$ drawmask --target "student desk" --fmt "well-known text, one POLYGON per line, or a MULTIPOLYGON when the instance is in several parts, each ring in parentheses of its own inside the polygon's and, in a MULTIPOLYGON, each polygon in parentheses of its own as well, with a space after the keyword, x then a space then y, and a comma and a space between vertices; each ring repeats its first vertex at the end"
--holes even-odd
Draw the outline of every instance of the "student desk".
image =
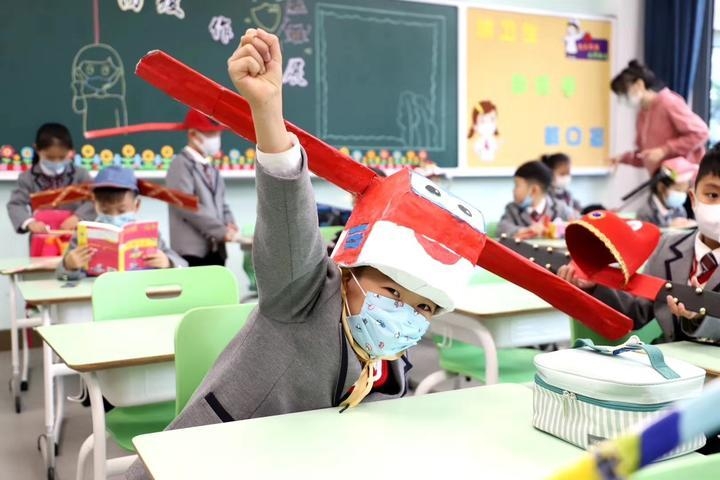
POLYGON ((10 388, 14 399, 16 413, 20 413, 22 408, 21 401, 21 392, 28 389, 28 365, 29 361, 28 342, 26 328, 30 328, 40 324, 40 318, 18 318, 17 312, 19 308, 16 289, 17 283, 25 277, 37 276, 43 274, 47 274, 55 270, 62 257, 23 257, 17 258, 0 259, 0 274, 8 277, 10 283, 9 288, 10 329, 11 343, 11 357, 12 375, 10 388), (20 356, 19 335, 22 331, 22 364, 20 356))
POLYGON ((705 370, 709 376, 720 376, 720 346, 709 345, 686 341, 682 341, 656 345, 662 350, 663 354, 687 362, 705 370))
MULTIPOLYGON (((41 322, 43 326, 50 325, 53 319, 60 321, 61 316, 72 317, 73 321, 91 321, 89 303, 91 298, 93 279, 84 279, 78 282, 68 282, 54 279, 21 281, 17 283, 18 290, 25 301, 38 306, 41 316, 41 322)), ((45 440, 39 444, 43 447, 46 467, 54 471, 55 457, 62 423, 64 406, 64 386, 62 381, 54 382, 54 378, 76 373, 64 365, 55 363, 50 348, 44 343, 43 348, 43 370, 45 421, 45 431, 41 436, 45 440)))
MULTIPOLYGON (((453 339, 483 347, 486 358, 486 381, 488 385, 497 383, 499 372, 497 349, 567 341, 570 339, 570 325, 568 316, 532 293, 518 286, 503 280, 470 286, 460 296, 454 312, 442 315, 432 319, 430 323, 430 332, 442 336, 446 339, 453 339)), ((443 370, 431 374, 419 384, 416 392, 421 394, 429 391, 434 385, 448 377, 443 370)))
MULTIPOLYGON (((174 343, 175 329, 184 315, 166 315, 99 322, 53 325, 44 325, 36 329, 50 350, 51 348, 69 368, 81 374, 87 386, 92 406, 91 410, 93 426, 93 471, 95 480, 105 479, 108 470, 123 472, 134 459, 135 455, 106 460, 105 419, 101 389, 97 373, 103 370, 165 362, 173 362, 174 358, 174 343)), ((79 463, 78 468, 85 467, 79 463)))
POLYGON ((532 390, 520 385, 503 384, 362 404, 339 415, 337 408, 333 408, 148 434, 135 437, 134 442, 139 455, 155 480, 263 478, 366 479, 373 476, 401 476, 405 478, 444 478, 460 471, 461 476, 494 479, 541 479, 581 457, 585 451, 532 427, 532 390))

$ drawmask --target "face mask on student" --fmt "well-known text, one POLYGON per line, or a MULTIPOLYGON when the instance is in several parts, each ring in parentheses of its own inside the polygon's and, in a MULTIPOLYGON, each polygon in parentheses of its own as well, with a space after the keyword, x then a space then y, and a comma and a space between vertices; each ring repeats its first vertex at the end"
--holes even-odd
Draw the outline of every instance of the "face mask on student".
POLYGON ((200 139, 200 146, 204 152, 205 156, 214 157, 221 149, 221 135, 210 136, 206 136, 198 132, 200 139))
POLYGON ((687 198, 687 193, 674 190, 669 190, 667 196, 665 200, 665 204, 670 208, 674 209, 682 207, 685 203, 687 198))
POLYGON ((696 199, 693 209, 699 231, 708 239, 716 241, 720 241, 720 204, 706 204, 701 202, 696 199))
POLYGON ((562 189, 567 189, 571 183, 571 177, 568 173, 568 175, 560 175, 555 177, 555 187, 562 189))
POLYGON ((374 293, 365 291, 351 272, 354 281, 365 295, 365 299, 359 314, 347 316, 347 320, 353 339, 372 359, 376 359, 388 357, 393 358, 402 352, 417 344, 429 327, 429 322, 412 307, 403 302, 374 293))
POLYGON ((628 94, 621 96, 621 102, 625 105, 632 108, 639 108, 641 104, 642 100, 642 96, 639 94, 626 93, 628 94))
POLYGON ((66 169, 69 163, 69 160, 57 161, 53 161, 46 159, 41 158, 39 161, 40 168, 45 175, 52 176, 57 176, 62 174, 66 169))
POLYGON ((121 228, 127 224, 131 223, 136 221, 136 214, 133 212, 116 215, 99 214, 96 219, 97 222, 105 223, 113 225, 117 227, 121 228))

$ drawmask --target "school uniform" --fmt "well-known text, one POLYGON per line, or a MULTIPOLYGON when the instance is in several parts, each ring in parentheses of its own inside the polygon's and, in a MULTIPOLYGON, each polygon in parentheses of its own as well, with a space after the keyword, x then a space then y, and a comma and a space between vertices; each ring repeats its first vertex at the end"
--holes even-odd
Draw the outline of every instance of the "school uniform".
MULTIPOLYGON (((18 178, 18 186, 13 191, 7 205, 8 215, 15 231, 19 233, 26 233, 28 225, 33 221, 32 212, 30 206, 30 194, 85 183, 90 183, 92 180, 86 169, 69 164, 62 174, 55 176, 51 176, 44 174, 39 163, 32 166, 30 170, 20 174, 18 178)), ((59 206, 55 209, 70 211, 82 220, 93 220, 96 216, 94 205, 92 201, 86 201, 67 204, 59 206)))
POLYGON ((569 206, 565 203, 555 199, 550 195, 546 195, 544 201, 536 207, 531 206, 524 209, 513 202, 508 203, 498 225, 498 234, 504 234, 511 236, 516 235, 520 229, 528 227, 537 222, 541 221, 543 217, 547 217, 552 221, 558 219, 565 221, 573 220, 577 217, 577 213, 569 206))
MULTIPOLYGON (((187 267, 188 263, 174 251, 168 247, 161 237, 159 238, 158 249, 164 253, 168 258, 172 269, 173 268, 178 268, 187 267)), ((87 276, 87 273, 83 270, 69 270, 65 268, 64 257, 63 261, 59 263, 55 273, 57 279, 66 281, 71 280, 78 280, 87 276)), ((77 248, 77 236, 73 235, 65 255, 70 251, 77 248)))
MULTIPOLYGON (((283 175, 270 172, 272 160, 277 154, 265 154, 258 151, 256 177, 258 202, 253 254, 258 287, 259 305, 251 314, 246 324, 222 353, 183 411, 168 428, 174 429, 338 406, 360 375, 362 366, 347 340, 341 323, 342 305, 340 268, 327 256, 317 221, 317 211, 304 152, 300 169, 283 175)), ((407 391, 407 373, 411 364, 404 358, 386 363, 390 379, 381 391, 373 391, 364 400, 369 401, 402 397, 407 391)), ((139 460, 127 472, 126 479, 150 478, 139 460)), ((297 143, 292 150, 300 155, 297 143)))
POLYGON ((687 213, 684 207, 673 208, 669 208, 664 205, 657 195, 651 193, 643 204, 638 209, 635 217, 639 220, 657 225, 658 227, 665 228, 669 227, 673 219, 678 218, 687 218, 687 213))
POLYGON ((166 186, 197 196, 199 201, 199 209, 197 213, 171 206, 169 212, 170 247, 189 262, 190 266, 205 265, 224 265, 227 257, 224 240, 228 224, 236 222, 225 199, 226 189, 224 181, 218 170, 207 159, 190 147, 185 147, 172 161, 166 176, 166 186))
MULTIPOLYGON (((686 232, 663 235, 659 245, 644 267, 645 274, 680 283, 689 283, 689 279, 694 276, 705 289, 720 292, 720 269, 716 268, 720 255, 720 249, 712 252, 700 239, 696 229, 686 232), (710 258, 704 257, 710 253, 710 258)), ((720 338, 720 320, 708 316, 701 330, 694 332, 695 326, 686 320, 681 320, 672 315, 666 302, 665 296, 654 301, 636 297, 628 293, 602 286, 596 286, 590 293, 603 302, 633 319, 635 329, 639 329, 656 317, 663 332, 663 340, 669 342, 690 339, 692 334, 699 337, 704 336, 720 338)))
POLYGON ((572 208, 574 211, 579 212, 581 211, 582 207, 579 201, 573 197, 570 191, 564 188, 553 187, 550 188, 548 193, 555 201, 563 202, 572 208))

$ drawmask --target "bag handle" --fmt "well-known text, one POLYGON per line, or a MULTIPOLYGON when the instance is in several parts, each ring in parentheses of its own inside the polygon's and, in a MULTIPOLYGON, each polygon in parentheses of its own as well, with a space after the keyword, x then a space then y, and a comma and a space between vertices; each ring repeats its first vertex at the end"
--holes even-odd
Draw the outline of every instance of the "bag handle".
POLYGON ((626 342, 615 347, 601 346, 596 346, 591 339, 577 339, 574 343, 573 348, 581 348, 586 347, 595 352, 614 356, 625 352, 634 351, 643 351, 647 354, 652 368, 667 380, 680 378, 679 374, 673 370, 665 363, 664 356, 661 350, 655 346, 643 343, 637 335, 632 335, 626 342))

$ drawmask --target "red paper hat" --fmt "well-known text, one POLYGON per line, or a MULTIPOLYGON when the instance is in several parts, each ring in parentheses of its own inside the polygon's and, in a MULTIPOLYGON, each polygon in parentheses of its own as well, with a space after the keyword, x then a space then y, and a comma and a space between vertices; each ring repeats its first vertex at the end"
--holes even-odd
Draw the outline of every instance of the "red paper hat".
POLYGON ((193 129, 202 132, 216 132, 225 130, 227 128, 196 110, 190 108, 183 122, 184 129, 193 129))
POLYGON ((686 181, 693 182, 699 169, 698 165, 689 161, 683 157, 677 157, 667 160, 662 163, 662 167, 669 170, 674 181, 677 182, 684 182, 686 181))
POLYGON ((606 211, 593 211, 567 226, 565 233, 565 237, 568 249, 572 254, 572 259, 584 273, 591 277, 613 263, 617 263, 622 273, 626 284, 653 252, 657 246, 661 233, 657 226, 636 220, 623 219, 614 213, 606 211))

